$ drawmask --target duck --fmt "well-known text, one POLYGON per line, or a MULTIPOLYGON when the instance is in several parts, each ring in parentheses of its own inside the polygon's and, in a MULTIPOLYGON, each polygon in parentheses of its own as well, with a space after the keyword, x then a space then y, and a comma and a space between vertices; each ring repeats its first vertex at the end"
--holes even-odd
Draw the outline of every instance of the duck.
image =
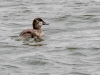
POLYGON ((33 28, 31 29, 25 29, 21 32, 19 36, 25 38, 40 38, 44 36, 44 32, 42 30, 42 26, 45 25, 50 25, 44 21, 42 20, 44 19, 39 18, 35 18, 32 23, 33 28))

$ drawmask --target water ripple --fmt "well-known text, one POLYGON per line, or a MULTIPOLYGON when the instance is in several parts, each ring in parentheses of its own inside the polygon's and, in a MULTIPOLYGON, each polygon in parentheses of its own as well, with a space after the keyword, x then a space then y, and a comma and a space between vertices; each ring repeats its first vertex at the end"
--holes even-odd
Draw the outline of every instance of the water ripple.
POLYGON ((0 33, 0 75, 98 75, 100 74, 99 70, 100 62, 99 63, 100 57, 100 45, 99 47, 100 41, 100 9, 100 1, 98 0, 85 0, 87 1, 81 0, 47 0, 33 0, 35 1, 29 0, 1 0, 0 7, 1 7, 0 12, 1 17, 0 18, 0 33), (44 20, 51 24, 47 26, 43 26, 43 30, 45 34, 45 37, 40 41, 34 41, 34 39, 30 39, 26 40, 21 38, 19 38, 19 35, 22 30, 26 28, 31 28, 32 26, 32 20, 36 17, 40 17, 44 20))

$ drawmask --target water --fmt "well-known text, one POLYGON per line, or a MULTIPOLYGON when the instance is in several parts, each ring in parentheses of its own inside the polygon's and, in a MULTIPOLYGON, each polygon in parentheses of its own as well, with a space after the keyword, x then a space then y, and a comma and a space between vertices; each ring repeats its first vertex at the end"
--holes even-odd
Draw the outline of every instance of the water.
POLYGON ((100 25, 100 1, 98 0, 33 0, 0 0, 0 75, 100 75, 100 25), (19 35, 22 30, 27 28, 31 28, 32 26, 32 20, 37 17, 40 17, 51 25, 45 27, 44 25, 43 30, 45 34, 44 40, 40 42, 34 42, 33 39, 28 40, 20 39, 19 40, 19 35))

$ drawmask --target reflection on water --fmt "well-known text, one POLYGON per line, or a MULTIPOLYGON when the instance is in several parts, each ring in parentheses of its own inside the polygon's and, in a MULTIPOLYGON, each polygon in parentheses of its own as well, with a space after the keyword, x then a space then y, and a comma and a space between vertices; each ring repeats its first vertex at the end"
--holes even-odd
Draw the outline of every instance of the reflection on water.
POLYGON ((100 75, 100 70, 99 72, 100 66, 100 37, 100 8, 100 1, 98 0, 85 0, 87 1, 81 0, 47 0, 33 0, 35 1, 29 0, 15 0, 17 1, 9 0, 1 0, 0 3, 0 8, 1 6, 0 13, 1 17, 0 18, 0 33, 1 31, 0 38, 0 75, 100 75), (19 36, 20 32, 25 29, 28 28, 32 28, 32 20, 37 17, 40 17, 47 21, 51 25, 47 26, 43 26, 43 30, 46 36, 42 39, 24 39, 20 37, 19 36))

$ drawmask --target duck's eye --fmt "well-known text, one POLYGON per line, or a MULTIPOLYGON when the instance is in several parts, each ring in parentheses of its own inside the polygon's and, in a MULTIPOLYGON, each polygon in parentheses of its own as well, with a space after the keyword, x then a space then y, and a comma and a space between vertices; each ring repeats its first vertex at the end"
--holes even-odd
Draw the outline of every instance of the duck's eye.
POLYGON ((44 21, 41 19, 39 19, 39 21, 44 21))

